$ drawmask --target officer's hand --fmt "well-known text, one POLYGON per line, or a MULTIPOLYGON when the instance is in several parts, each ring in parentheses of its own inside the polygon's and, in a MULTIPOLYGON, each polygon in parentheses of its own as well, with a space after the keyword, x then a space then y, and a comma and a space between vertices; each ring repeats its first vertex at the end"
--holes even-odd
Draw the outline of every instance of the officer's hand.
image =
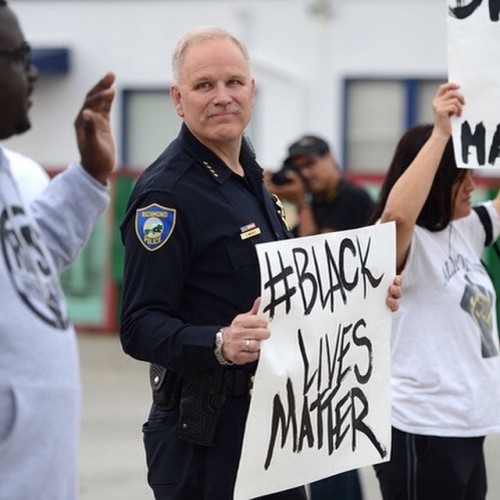
POLYGON ((386 300, 386 304, 390 309, 393 312, 397 311, 399 307, 399 300, 402 295, 402 291, 401 286, 402 280, 400 275, 396 275, 393 282, 389 288, 388 293, 386 300))
POLYGON ((261 299, 257 297, 250 311, 236 316, 228 327, 223 331, 222 354, 225 359, 235 364, 240 365, 256 361, 259 358, 261 341, 268 339, 270 335, 267 318, 257 315, 261 299))
POLYGON ((110 112, 115 93, 113 86, 115 78, 114 73, 107 73, 86 95, 84 103, 75 121, 75 127, 78 146, 81 157, 81 164, 87 172, 100 182, 105 183, 108 178, 115 163, 115 147, 110 125, 110 112))

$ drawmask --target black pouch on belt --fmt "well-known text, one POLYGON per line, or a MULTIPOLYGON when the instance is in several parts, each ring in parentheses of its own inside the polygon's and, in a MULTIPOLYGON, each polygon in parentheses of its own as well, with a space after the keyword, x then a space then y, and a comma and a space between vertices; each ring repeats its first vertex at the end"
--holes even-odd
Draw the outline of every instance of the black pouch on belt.
POLYGON ((217 423, 221 408, 224 403, 226 396, 226 390, 223 367, 220 369, 206 373, 199 377, 193 380, 183 380, 180 401, 180 420, 179 437, 184 440, 200 445, 209 446, 213 444, 217 423))
POLYGON ((167 368, 157 364, 150 364, 149 376, 152 392, 152 396, 154 403, 163 407, 166 409, 171 409, 175 407, 179 401, 181 385, 181 379, 175 374, 171 368, 167 368))

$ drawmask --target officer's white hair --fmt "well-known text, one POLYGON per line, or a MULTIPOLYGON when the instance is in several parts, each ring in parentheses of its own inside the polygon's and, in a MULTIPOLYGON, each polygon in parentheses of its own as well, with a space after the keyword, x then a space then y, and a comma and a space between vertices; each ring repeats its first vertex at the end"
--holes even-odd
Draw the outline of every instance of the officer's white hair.
POLYGON ((184 60, 186 50, 192 43, 209 40, 220 40, 227 39, 233 41, 240 50, 244 56, 245 59, 249 64, 250 60, 248 50, 241 40, 234 34, 216 26, 206 25, 208 26, 203 26, 197 27, 185 33, 177 43, 172 56, 172 69, 174 81, 177 85, 180 80, 180 69, 184 60))

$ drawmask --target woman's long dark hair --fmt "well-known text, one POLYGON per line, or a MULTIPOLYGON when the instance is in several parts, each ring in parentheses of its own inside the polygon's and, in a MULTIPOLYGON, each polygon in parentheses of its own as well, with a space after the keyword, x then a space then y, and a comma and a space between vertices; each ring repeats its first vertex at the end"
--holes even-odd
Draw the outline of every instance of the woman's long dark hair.
MULTIPOLYGON (((417 225, 421 226, 431 231, 438 231, 444 229, 451 221, 453 208, 452 191, 454 182, 461 179, 465 176, 466 170, 457 168, 454 155, 451 137, 445 148, 428 197, 416 221, 417 225)), ((390 192, 396 182, 414 160, 420 150, 430 137, 433 129, 433 125, 425 124, 412 127, 402 136, 396 148, 394 155, 370 220, 371 224, 380 219, 390 192)))

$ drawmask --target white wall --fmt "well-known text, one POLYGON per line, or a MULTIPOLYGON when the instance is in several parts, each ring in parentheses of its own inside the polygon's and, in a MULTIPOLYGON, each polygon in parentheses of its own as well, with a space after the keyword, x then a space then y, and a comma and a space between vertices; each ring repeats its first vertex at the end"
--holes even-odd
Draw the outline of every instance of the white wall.
MULTIPOLYGON (((258 94, 256 149, 262 165, 277 166, 284 156, 286 146, 303 132, 319 132, 338 146, 341 140, 342 84, 344 77, 361 76, 402 76, 419 77, 446 75, 446 0, 138 0, 78 1, 10 0, 10 5, 18 15, 26 37, 36 46, 66 45, 72 49, 72 68, 69 75, 54 77, 42 76, 38 83, 31 112, 34 130, 7 143, 49 166, 65 164, 77 154, 71 125, 88 86, 109 68, 117 74, 117 89, 133 86, 167 86, 170 80, 170 58, 172 47, 183 32, 199 24, 216 24, 233 31, 243 38, 249 49, 257 82, 258 94), (327 5, 331 15, 313 14, 314 6, 327 5)), ((114 128, 119 142, 120 101, 116 101, 113 114, 114 128)))

